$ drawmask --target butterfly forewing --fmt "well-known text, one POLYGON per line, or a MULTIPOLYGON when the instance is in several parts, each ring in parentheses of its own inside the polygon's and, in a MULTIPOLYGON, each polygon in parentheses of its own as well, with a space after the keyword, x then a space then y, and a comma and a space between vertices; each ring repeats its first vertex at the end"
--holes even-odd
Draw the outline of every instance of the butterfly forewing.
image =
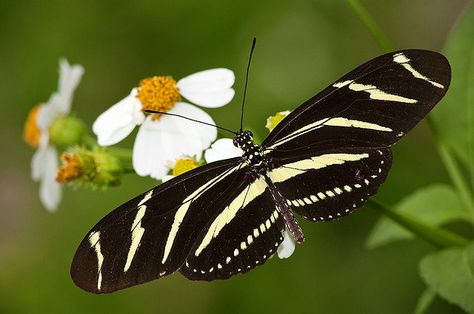
POLYGON ((343 77, 296 109, 279 124, 262 143, 271 158, 272 150, 284 151, 288 150, 307 149, 314 146, 318 149, 329 149, 341 147, 372 147, 389 146, 396 142, 423 118, 445 94, 450 82, 450 67, 445 57, 436 52, 420 50, 406 50, 387 54, 374 59, 360 66, 343 77))
POLYGON ((233 195, 232 190, 237 186, 245 171, 245 166, 235 158, 206 165, 167 182, 127 202, 113 211, 99 222, 89 233, 81 243, 74 258, 71 269, 71 275, 76 284, 85 290, 97 293, 107 293, 141 283, 167 275, 177 270, 184 262, 196 238, 211 218, 219 213, 226 194, 233 195))

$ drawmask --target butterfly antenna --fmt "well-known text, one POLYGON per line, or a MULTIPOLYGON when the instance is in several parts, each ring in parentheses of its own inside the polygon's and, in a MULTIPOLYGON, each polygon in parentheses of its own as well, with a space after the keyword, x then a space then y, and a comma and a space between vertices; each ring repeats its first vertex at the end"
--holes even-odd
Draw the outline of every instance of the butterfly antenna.
POLYGON ((248 63, 246 73, 245 83, 244 90, 242 105, 241 111, 240 132, 242 132, 243 128, 243 127, 244 107, 245 103, 247 87, 248 82, 249 72, 250 67, 253 53, 256 45, 256 38, 254 36, 252 43, 252 45, 251 49, 248 63))
POLYGON ((172 116, 178 117, 191 121, 202 124, 211 126, 222 130, 227 131, 235 135, 237 135, 237 132, 231 130, 224 127, 219 126, 211 123, 209 123, 191 118, 181 115, 172 113, 159 111, 149 110, 145 110, 146 113, 159 114, 167 115, 172 116))

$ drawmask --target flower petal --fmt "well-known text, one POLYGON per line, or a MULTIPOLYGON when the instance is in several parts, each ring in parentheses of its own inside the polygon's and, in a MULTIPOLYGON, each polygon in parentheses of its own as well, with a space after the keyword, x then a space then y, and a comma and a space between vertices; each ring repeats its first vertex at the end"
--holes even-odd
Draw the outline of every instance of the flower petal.
POLYGON ((181 91, 182 96, 194 103, 204 107, 210 108, 214 108, 221 107, 229 103, 233 98, 236 92, 232 89, 226 89, 221 91, 209 92, 189 92, 181 91))
MULTIPOLYGON (((149 175, 154 178, 161 179, 168 173, 169 169, 168 164, 182 157, 189 157, 196 156, 197 161, 201 158, 202 152, 216 138, 217 134, 215 128, 200 124, 177 117, 163 115, 157 121, 152 121, 151 116, 146 118, 145 121, 140 128, 135 141, 133 152, 133 166, 138 175, 145 176, 149 175)), ((201 121, 212 123, 214 122, 207 113, 196 107, 185 103, 177 103, 169 112, 191 117, 201 121)))
POLYGON ((185 90, 191 92, 210 92, 222 90, 230 88, 234 84, 235 78, 233 71, 223 68, 216 68, 198 72, 183 78, 176 83, 180 90, 185 90))
POLYGON ((58 205, 61 198, 61 188, 60 184, 56 180, 56 173, 58 166, 58 159, 56 150, 53 146, 47 145, 43 153, 41 160, 41 164, 37 165, 41 168, 40 185, 39 195, 41 203, 50 211, 55 211, 58 205))
POLYGON ((220 107, 230 102, 235 94, 234 90, 231 88, 234 83, 235 79, 234 73, 230 70, 223 68, 219 68, 198 72, 182 79, 176 82, 182 96, 195 103, 202 106, 211 108, 220 107))
POLYGON ((140 102, 136 97, 136 90, 134 89, 129 95, 108 109, 97 118, 93 124, 93 131, 97 136, 99 145, 103 146, 107 146, 115 144, 127 137, 132 131, 136 125, 143 123, 145 116, 141 110, 142 107, 140 102))
MULTIPOLYGON (((171 117, 174 119, 169 122, 178 123, 185 131, 186 136, 193 138, 200 141, 201 147, 198 160, 199 160, 203 150, 208 148, 217 137, 217 130, 215 127, 191 121, 176 117, 171 117)), ((197 107, 183 102, 180 102, 175 104, 175 105, 169 112, 174 114, 178 114, 183 116, 192 118, 198 121, 204 122, 208 124, 215 125, 215 122, 208 113, 197 107)))
POLYGON ((163 151, 160 133, 162 129, 160 123, 151 120, 151 116, 148 116, 140 127, 134 143, 133 152, 133 166, 137 174, 141 176, 147 176, 149 175, 155 178, 160 179, 167 174, 168 171, 166 161, 166 157, 163 151))
POLYGON ((208 163, 225 159, 242 156, 243 151, 239 148, 235 147, 233 144, 233 140, 228 138, 219 139, 212 144, 210 148, 205 151, 205 159, 207 163, 208 163))
POLYGON ((47 132, 42 132, 41 135, 39 145, 33 156, 31 163, 31 172, 32 178, 34 182, 40 181, 44 173, 45 169, 44 164, 45 166, 48 147, 49 137, 47 132))
POLYGON ((80 65, 70 65, 66 59, 60 59, 60 75, 58 87, 58 97, 56 100, 56 106, 58 107, 58 111, 63 114, 68 114, 70 111, 72 98, 75 90, 77 87, 81 79, 84 72, 84 68, 80 65))
POLYGON ((284 259, 290 257, 293 253, 295 249, 295 243, 291 235, 285 230, 283 233, 284 240, 283 241, 280 245, 277 250, 277 254, 280 259, 284 259))
POLYGON ((46 103, 40 105, 38 114, 36 122, 42 133, 47 130, 53 121, 58 115, 59 111, 58 113, 57 106, 56 108, 53 104, 54 102, 53 98, 58 97, 56 93, 52 95, 51 94, 50 100, 46 103))

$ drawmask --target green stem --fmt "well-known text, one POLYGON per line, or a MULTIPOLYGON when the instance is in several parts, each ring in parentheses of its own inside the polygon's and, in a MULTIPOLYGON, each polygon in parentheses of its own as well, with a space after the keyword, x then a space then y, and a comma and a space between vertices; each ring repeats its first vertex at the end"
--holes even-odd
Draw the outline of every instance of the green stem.
POLYGON ((91 149, 97 146, 98 145, 96 139, 89 134, 88 134, 84 136, 83 140, 83 144, 87 147, 91 149))
POLYGON ((403 213, 392 208, 376 200, 370 199, 367 204, 371 207, 382 213, 389 218, 398 224, 419 237, 438 248, 444 248, 466 246, 469 242, 468 240, 456 234, 446 230, 428 225, 420 221, 406 213, 403 213))
POLYGON ((440 156, 451 179, 465 207, 474 215, 474 201, 467 182, 460 169, 456 160, 448 148, 439 137, 436 127, 429 115, 426 119, 428 125, 430 129, 435 143, 438 149, 440 156))
POLYGON ((132 150, 124 148, 114 147, 107 147, 107 150, 113 155, 119 158, 124 161, 131 161, 133 157, 132 158, 133 154, 132 150))
POLYGON ((130 164, 123 164, 123 173, 126 174, 135 174, 135 171, 132 165, 130 164))
POLYGON ((392 51, 393 49, 391 44, 387 37, 384 35, 380 28, 370 14, 358 0, 346 0, 353 10, 363 23, 377 43, 382 50, 386 52, 392 51))

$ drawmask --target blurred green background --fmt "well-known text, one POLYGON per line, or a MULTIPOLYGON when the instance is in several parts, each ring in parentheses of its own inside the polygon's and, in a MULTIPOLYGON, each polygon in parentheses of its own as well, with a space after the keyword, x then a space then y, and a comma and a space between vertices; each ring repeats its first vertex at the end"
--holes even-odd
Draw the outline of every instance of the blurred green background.
MULTIPOLYGON (((216 67, 228 67, 236 72, 236 96, 232 103, 222 108, 208 110, 218 124, 231 128, 237 128, 245 68, 252 36, 259 38, 250 77, 245 125, 265 137, 264 120, 276 111, 292 109, 351 69, 382 52, 361 22, 345 1, 148 1, 0 1, 0 102, 1 106, 0 255, 0 313, 352 313, 411 313, 424 286, 417 272, 418 259, 433 248, 420 240, 397 243, 374 250, 366 250, 364 243, 379 213, 366 208, 340 221, 323 224, 302 223, 307 239, 288 260, 275 259, 247 274, 234 277, 230 280, 207 283, 189 281, 177 274, 111 295, 98 296, 85 293, 74 285, 69 276, 70 262, 78 243, 96 221, 118 205, 153 185, 152 179, 127 176, 120 187, 104 192, 66 189, 58 212, 52 215, 42 208, 38 198, 38 186, 30 180, 30 162, 33 152, 22 141, 23 122, 32 106, 47 99, 56 88, 58 59, 65 56, 71 63, 81 63, 87 70, 74 98, 73 111, 90 125, 102 111, 128 94, 141 78, 153 75, 172 75, 177 79, 200 70, 216 67)), ((397 49, 410 48, 426 48, 440 51, 451 28, 467 4, 466 0, 411 0, 395 1, 365 0, 364 4, 397 49)), ((431 182, 448 181, 426 126, 421 124, 394 148, 394 165, 387 181, 380 190, 378 198, 392 204, 416 188, 431 182)), ((428 313, 459 313, 458 308, 438 299, 428 313)), ((120 146, 131 147, 134 135, 120 146)))

